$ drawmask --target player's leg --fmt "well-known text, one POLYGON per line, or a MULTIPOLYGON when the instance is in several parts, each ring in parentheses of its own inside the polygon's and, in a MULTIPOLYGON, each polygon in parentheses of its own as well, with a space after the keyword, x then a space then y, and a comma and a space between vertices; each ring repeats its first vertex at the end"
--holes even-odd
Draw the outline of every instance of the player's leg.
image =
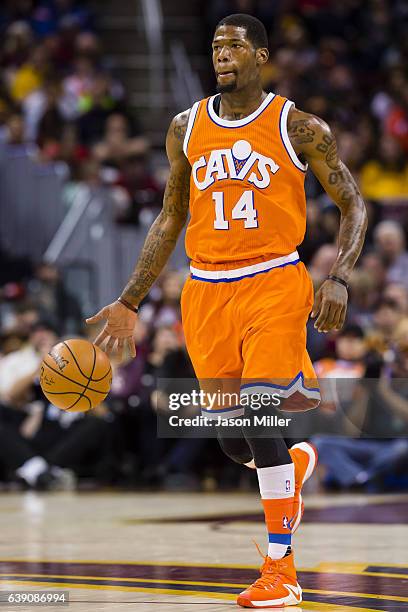
POLYGON ((292 547, 292 525, 294 520, 295 468, 291 456, 283 439, 276 430, 274 437, 271 437, 267 426, 249 426, 243 425, 243 431, 254 458, 258 478, 260 494, 263 507, 268 535, 268 550, 261 571, 261 578, 238 596, 237 604, 246 607, 272 607, 296 604, 301 601, 301 589, 297 582, 296 572, 294 567, 292 547), (277 581, 276 575, 281 576, 277 581))
MULTIPOLYGON (((278 269, 256 280, 253 287, 258 296, 256 300, 248 298, 248 325, 243 345, 244 368, 242 393, 249 396, 278 394, 294 410, 305 410, 318 404, 319 395, 313 371, 305 358, 306 346, 305 324, 312 305, 311 285, 303 266, 288 266, 288 268, 278 269)), ((254 442, 247 433, 247 440, 256 456, 267 447, 269 465, 255 463, 257 470, 269 541, 268 554, 261 569, 261 578, 238 596, 238 604, 248 607, 271 607, 293 605, 301 601, 301 589, 297 582, 291 540, 294 522, 299 523, 299 500, 301 485, 304 481, 310 457, 303 447, 283 451, 284 442, 276 429, 270 427, 263 438, 258 436, 264 432, 255 432, 254 442), (277 449, 282 449, 281 462, 277 464, 277 449), (307 458, 305 462, 299 460, 303 455, 307 458)), ((286 410, 286 405, 281 403, 280 407, 286 410)))
MULTIPOLYGON (((297 531, 304 513, 304 505, 302 497, 302 488, 305 483, 311 476, 316 468, 318 457, 318 452, 316 447, 309 442, 302 442, 292 446, 288 451, 295 468, 295 484, 294 507, 293 513, 294 519, 292 523, 292 535, 297 531)), ((247 468, 254 469, 258 469, 254 460, 250 461, 242 461, 247 468)), ((269 438, 267 444, 269 449, 271 447, 269 438)), ((253 447, 250 454, 254 454, 253 447)))
POLYGON ((232 460, 243 465, 253 462, 253 456, 243 434, 241 426, 230 424, 233 419, 243 417, 244 411, 239 404, 241 375, 243 364, 241 352, 241 343, 234 308, 234 299, 235 287, 227 283, 214 284, 203 281, 188 279, 184 287, 181 300, 183 325, 187 348, 196 374, 200 381, 200 388, 206 393, 214 394, 220 391, 224 399, 224 404, 202 408, 202 414, 209 419, 219 420, 219 416, 229 420, 228 425, 216 425, 215 429, 219 443, 224 453, 232 460))
POLYGON ((254 432, 254 427, 243 425, 243 432, 254 459, 268 534, 268 556, 273 559, 280 559, 291 552, 291 524, 294 512, 293 508, 295 483, 294 478, 294 465, 284 440, 281 436, 272 438, 268 435, 267 426, 263 428, 258 426, 254 432))
POLYGON ((255 464, 254 463, 252 452, 244 436, 241 425, 235 426, 228 425, 228 427, 220 425, 216 427, 217 433, 217 438, 221 448, 226 455, 235 462, 250 467, 255 464))

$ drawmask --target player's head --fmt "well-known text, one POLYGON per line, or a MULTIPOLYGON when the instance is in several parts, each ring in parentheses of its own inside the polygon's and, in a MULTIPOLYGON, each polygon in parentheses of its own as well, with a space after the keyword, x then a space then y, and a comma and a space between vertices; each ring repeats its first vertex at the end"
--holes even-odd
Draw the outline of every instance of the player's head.
POLYGON ((217 90, 221 93, 233 92, 241 89, 251 82, 259 80, 261 67, 267 62, 269 56, 268 47, 268 39, 265 27, 257 18, 246 14, 232 14, 222 19, 216 26, 213 41, 213 63, 217 81, 217 90))

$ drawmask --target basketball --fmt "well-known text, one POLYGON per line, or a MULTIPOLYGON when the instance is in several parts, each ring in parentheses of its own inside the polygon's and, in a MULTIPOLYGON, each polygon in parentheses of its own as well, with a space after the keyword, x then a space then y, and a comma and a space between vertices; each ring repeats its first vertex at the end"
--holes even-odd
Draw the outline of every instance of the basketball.
POLYGON ((42 361, 40 372, 40 383, 43 393, 51 403, 59 408, 68 412, 85 412, 97 406, 104 400, 110 389, 112 378, 112 371, 110 362, 106 354, 98 347, 83 339, 70 339, 55 345, 42 361))

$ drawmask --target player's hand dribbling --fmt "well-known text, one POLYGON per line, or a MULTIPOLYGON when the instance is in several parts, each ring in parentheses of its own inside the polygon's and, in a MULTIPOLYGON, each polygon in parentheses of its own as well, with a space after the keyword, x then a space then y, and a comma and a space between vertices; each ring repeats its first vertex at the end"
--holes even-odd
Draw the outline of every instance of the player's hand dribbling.
POLYGON ((346 287, 333 280, 329 279, 323 282, 316 294, 315 300, 311 316, 312 318, 317 317, 314 326, 318 331, 326 333, 332 330, 340 330, 343 326, 345 320, 347 308, 348 294, 346 287))
POLYGON ((102 308, 98 313, 91 317, 86 319, 86 324, 94 324, 106 319, 105 326, 94 341, 95 345, 99 346, 110 356, 113 356, 115 345, 117 342, 116 352, 118 359, 122 362, 125 343, 132 358, 136 357, 136 349, 133 334, 137 318, 137 314, 129 309, 118 301, 113 303, 102 308), (100 345, 106 343, 104 347, 100 345))

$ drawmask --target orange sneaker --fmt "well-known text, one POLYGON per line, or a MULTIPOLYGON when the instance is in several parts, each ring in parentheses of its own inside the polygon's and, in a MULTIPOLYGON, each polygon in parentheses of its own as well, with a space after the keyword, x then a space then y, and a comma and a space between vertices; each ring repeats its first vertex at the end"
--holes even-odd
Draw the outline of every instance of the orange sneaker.
POLYGON ((260 570, 261 576, 250 586, 244 591, 238 595, 237 604, 243 607, 254 608, 279 608, 299 604, 302 600, 302 590, 297 581, 296 570, 294 566, 294 558, 293 553, 279 560, 272 560, 269 556, 264 557, 264 562, 260 570))
POLYGON ((314 471, 317 464, 318 458, 317 451, 313 445, 308 442, 303 442, 293 445, 289 451, 295 467, 295 483, 294 506, 294 511, 293 522, 291 526, 293 535, 299 527, 304 511, 304 504, 302 498, 301 492, 303 484, 310 478, 314 471))

